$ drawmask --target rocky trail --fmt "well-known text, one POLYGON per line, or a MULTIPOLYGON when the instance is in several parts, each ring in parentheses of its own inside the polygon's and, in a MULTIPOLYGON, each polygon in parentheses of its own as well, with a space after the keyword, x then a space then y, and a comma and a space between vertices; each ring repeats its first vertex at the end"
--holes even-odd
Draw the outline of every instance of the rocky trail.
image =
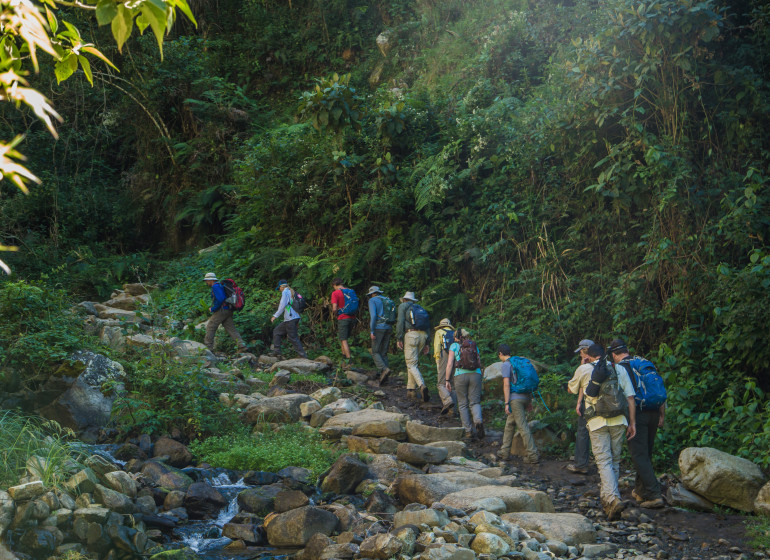
MULTIPOLYGON (((761 512, 770 505, 770 485, 754 463, 704 447, 682 451, 680 482, 668 474, 663 476, 670 504, 658 510, 636 508, 630 496, 631 471, 622 471, 621 489, 630 504, 619 521, 608 522, 598 502, 598 474, 578 475, 565 470, 566 461, 545 457, 539 465, 524 465, 517 456, 505 463, 495 460, 502 433, 489 429, 484 441, 465 441, 457 416, 439 416, 437 405, 409 400, 399 375, 380 388, 367 372, 337 369, 329 358, 279 360, 245 353, 233 359, 220 359, 195 342, 166 337, 162 331, 138 324, 138 333, 127 335, 107 305, 85 304, 88 331, 118 345, 162 347, 184 359, 196 359, 220 388, 219 401, 235 409, 246 425, 303 423, 341 453, 332 467, 316 480, 307 469, 290 466, 277 472, 227 470, 200 463, 178 437, 141 435, 128 441, 86 448, 89 456, 79 465, 73 465, 61 488, 44 487, 40 475, 46 459, 32 457, 19 484, 0 492, 0 531, 6 544, 0 557, 30 559, 77 553, 100 559, 151 558, 295 558, 299 560, 367 559, 474 560, 543 560, 556 558, 713 559, 767 558, 770 551, 748 549, 743 517, 734 509, 761 512), (327 376, 327 384, 319 384, 317 374, 327 376), (715 508, 716 502, 736 509, 715 508)), ((83 351, 71 357, 84 365, 57 378, 58 396, 51 394, 41 408, 90 435, 109 414, 110 396, 100 393, 103 379, 121 379, 123 367, 103 356, 83 351)), ((124 303, 132 298, 128 290, 112 299, 124 303)))

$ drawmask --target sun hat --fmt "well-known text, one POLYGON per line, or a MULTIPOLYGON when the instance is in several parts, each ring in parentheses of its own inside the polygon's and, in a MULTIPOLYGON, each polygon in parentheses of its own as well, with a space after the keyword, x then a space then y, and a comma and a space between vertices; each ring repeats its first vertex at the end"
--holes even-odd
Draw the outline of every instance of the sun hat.
POLYGON ((367 295, 377 294, 381 294, 382 292, 378 286, 371 286, 368 291, 367 295))
POLYGON ((472 334, 467 330, 463 328, 459 328, 456 332, 461 338, 469 338, 472 334))
POLYGON ((401 299, 404 300, 410 300, 415 303, 419 301, 415 296, 414 292, 408 291, 407 291, 401 299))
POLYGON ((578 353, 582 350, 586 350, 595 343, 592 340, 588 339, 582 339, 579 343, 578 347, 575 349, 574 353, 578 353))
POLYGON ((203 280, 206 281, 212 280, 214 281, 218 281, 218 280, 215 273, 211 272, 207 272, 209 273, 206 273, 203 280))
POLYGON ((453 329, 454 328, 451 323, 451 321, 447 318, 445 318, 441 320, 439 324, 440 327, 449 327, 453 329))
POLYGON ((280 290, 281 287, 285 285, 288 285, 288 280, 282 279, 280 280, 279 281, 277 286, 275 289, 276 291, 280 290))

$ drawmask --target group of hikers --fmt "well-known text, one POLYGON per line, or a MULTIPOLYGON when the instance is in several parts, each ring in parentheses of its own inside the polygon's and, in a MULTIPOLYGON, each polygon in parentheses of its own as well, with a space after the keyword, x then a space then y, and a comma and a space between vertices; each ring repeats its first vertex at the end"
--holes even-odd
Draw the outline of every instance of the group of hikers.
MULTIPOLYGON (((582 339, 575 351, 581 361, 567 385, 569 391, 578 395, 575 461, 565 468, 574 473, 587 475, 589 467, 589 441, 600 478, 600 495, 604 510, 610 520, 618 519, 626 504, 621 498, 618 483, 623 439, 625 435, 636 470, 636 478, 632 496, 642 507, 655 508, 664 506, 660 486, 651 464, 656 430, 664 424, 666 395, 662 380, 650 361, 630 354, 625 342, 619 338, 612 341, 607 349, 589 339, 582 339)), ((407 370, 407 396, 429 403, 430 393, 419 367, 419 354, 429 352, 430 317, 412 291, 406 291, 398 306, 375 285, 367 291, 371 352, 380 386, 386 385, 390 372, 388 353, 394 324, 398 348, 403 351, 407 370)), ((466 329, 454 327, 449 318, 443 318, 433 333, 432 346, 437 369, 437 393, 441 401, 441 415, 453 414, 456 406, 467 439, 484 440, 485 434, 481 403, 483 375, 478 347, 466 329)), ((539 384, 537 370, 528 358, 513 355, 510 345, 500 344, 497 350, 503 384, 503 399, 506 421, 498 459, 509 460, 516 430, 520 433, 524 450, 524 464, 538 464, 540 456, 526 417, 539 384)), ((221 324, 242 351, 247 349, 233 322, 233 312, 243 306, 243 295, 231 280, 219 281, 214 273, 207 273, 204 279, 211 289, 212 304, 204 343, 213 352, 215 332, 221 324)), ((297 331, 307 301, 282 278, 275 289, 282 295, 270 322, 281 321, 273 329, 272 354, 282 356, 282 340, 287 337, 300 357, 308 358, 297 331)), ((332 281, 331 308, 335 316, 344 365, 350 365, 351 356, 349 340, 361 306, 357 294, 337 278, 332 281)))

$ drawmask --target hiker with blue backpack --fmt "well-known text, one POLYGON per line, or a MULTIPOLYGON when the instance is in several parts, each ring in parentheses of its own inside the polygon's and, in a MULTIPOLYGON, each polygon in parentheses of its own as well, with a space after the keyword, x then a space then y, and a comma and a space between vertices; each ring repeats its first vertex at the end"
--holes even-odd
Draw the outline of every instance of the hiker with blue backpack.
POLYGON ((636 437, 628 441, 628 448, 637 473, 632 497, 644 508, 660 508, 664 506, 660 484, 655 474, 652 462, 652 458, 655 438, 658 428, 663 428, 667 396, 664 384, 653 363, 642 357, 630 355, 625 340, 616 339, 611 342, 608 352, 614 363, 626 370, 636 393, 636 437))
POLYGON ((451 391, 453 383, 456 394, 458 410, 466 439, 476 438, 482 441, 485 437, 485 431, 483 423, 481 402, 482 386, 482 373, 480 355, 476 343, 470 338, 470 334, 467 330, 460 328, 455 330, 454 341, 449 350, 446 372, 447 379, 445 384, 446 390, 451 391))
POLYGON ((384 385, 391 371, 389 367, 388 352, 392 331, 392 326, 396 321, 396 310, 394 302, 385 296, 378 286, 371 286, 366 294, 370 297, 368 305, 370 316, 369 328, 372 344, 371 353, 378 372, 379 384, 384 385))
POLYGON ((454 342, 454 328, 448 318, 445 318, 440 321, 439 325, 434 334, 433 347, 433 355, 437 365, 437 391, 442 403, 441 416, 451 412, 453 407, 456 396, 446 388, 446 369, 450 347, 454 342))
POLYGON ((424 402, 428 402, 430 398, 429 392, 419 369, 419 356, 421 351, 427 353, 428 349, 426 344, 430 327, 430 319, 426 310, 419 305, 414 293, 407 291, 401 299, 401 303, 398 308, 398 313, 396 326, 397 346, 404 351, 408 377, 407 386, 407 396, 414 399, 418 398, 417 391, 424 402))
POLYGON ((506 421, 502 443, 498 456, 502 460, 506 460, 510 457, 515 428, 520 432, 526 452, 523 463, 530 464, 537 464, 540 460, 538 451, 527 421, 526 412, 531 406, 533 392, 537 390, 540 381, 535 368, 529 359, 513 355, 510 346, 506 344, 500 344, 498 348, 498 358, 502 361, 501 371, 503 382, 506 421))
POLYGON ((331 295, 332 312, 336 316, 337 322, 337 330, 343 356, 343 365, 349 366, 351 357, 350 349, 348 341, 354 325, 359 306, 359 300, 354 290, 347 288, 343 285, 343 281, 339 278, 335 278, 332 283, 334 290, 331 295))
POLYGON ((239 352, 247 352, 246 345, 235 325, 233 317, 234 310, 243 308, 243 296, 236 293, 236 289, 240 291, 232 280, 219 281, 215 273, 211 272, 205 274, 204 281, 211 290, 212 304, 208 311, 212 314, 206 324, 206 331, 204 343, 209 350, 213 352, 216 332, 221 324, 237 345, 239 352))
POLYGON ((271 318, 271 323, 283 315, 283 319, 274 329, 273 334, 272 353, 278 357, 282 357, 281 349, 283 338, 287 337, 294 347, 300 357, 304 358, 308 357, 298 336, 298 328, 301 317, 300 313, 306 308, 307 302, 302 296, 290 288, 287 280, 281 279, 278 283, 276 290, 281 292, 281 297, 277 311, 271 318))

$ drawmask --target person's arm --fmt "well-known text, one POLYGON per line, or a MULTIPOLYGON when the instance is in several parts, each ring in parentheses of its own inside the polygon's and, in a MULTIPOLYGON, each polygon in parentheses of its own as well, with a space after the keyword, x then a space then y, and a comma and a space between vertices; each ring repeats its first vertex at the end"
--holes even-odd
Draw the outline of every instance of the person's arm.
POLYGON ((404 304, 401 304, 398 309, 397 321, 396 332, 396 336, 397 340, 401 342, 403 341, 406 329, 405 325, 406 319, 406 310, 408 306, 404 304))
POLYGON ((278 309, 274 315, 273 314, 274 319, 278 319, 285 310, 291 298, 291 288, 285 288, 281 294, 281 298, 278 309))
POLYGON ((446 374, 446 386, 447 390, 451 391, 451 386, 450 379, 452 378, 452 374, 454 367, 455 358, 455 354, 450 347, 450 351, 448 355, 446 374))
POLYGON ((627 439, 633 439, 636 434, 636 414, 635 397, 631 396, 627 398, 629 409, 629 425, 627 429, 627 439))
POLYGON ((504 399, 505 407, 504 409, 507 416, 511 413, 510 408, 510 383, 507 378, 503 378, 503 383, 504 399))
POLYGON ((664 426, 665 415, 666 407, 666 403, 665 403, 660 406, 659 412, 659 416, 658 427, 661 428, 664 426))
POLYGON ((336 318, 339 307, 337 302, 338 300, 338 290, 334 290, 331 296, 331 301, 333 316, 336 318))
POLYGON ((370 321, 369 326, 371 339, 375 339, 375 330, 377 322, 378 314, 377 309, 376 298, 372 297, 369 301, 369 305, 370 321))
POLYGON ((434 359, 438 362, 440 358, 441 347, 444 331, 442 330, 436 330, 433 341, 433 353, 434 359))
POLYGON ((221 308, 226 298, 225 294, 224 289, 221 284, 217 283, 212 286, 212 297, 214 302, 210 308, 210 312, 214 313, 221 308))
POLYGON ((581 368, 583 366, 579 366, 575 371, 572 378, 568 381, 568 391, 574 394, 578 394, 580 390, 580 378, 582 373, 581 368))
POLYGON ((578 416, 582 416, 581 407, 584 397, 584 393, 582 388, 581 386, 578 393, 578 397, 576 407, 576 412, 578 416))

